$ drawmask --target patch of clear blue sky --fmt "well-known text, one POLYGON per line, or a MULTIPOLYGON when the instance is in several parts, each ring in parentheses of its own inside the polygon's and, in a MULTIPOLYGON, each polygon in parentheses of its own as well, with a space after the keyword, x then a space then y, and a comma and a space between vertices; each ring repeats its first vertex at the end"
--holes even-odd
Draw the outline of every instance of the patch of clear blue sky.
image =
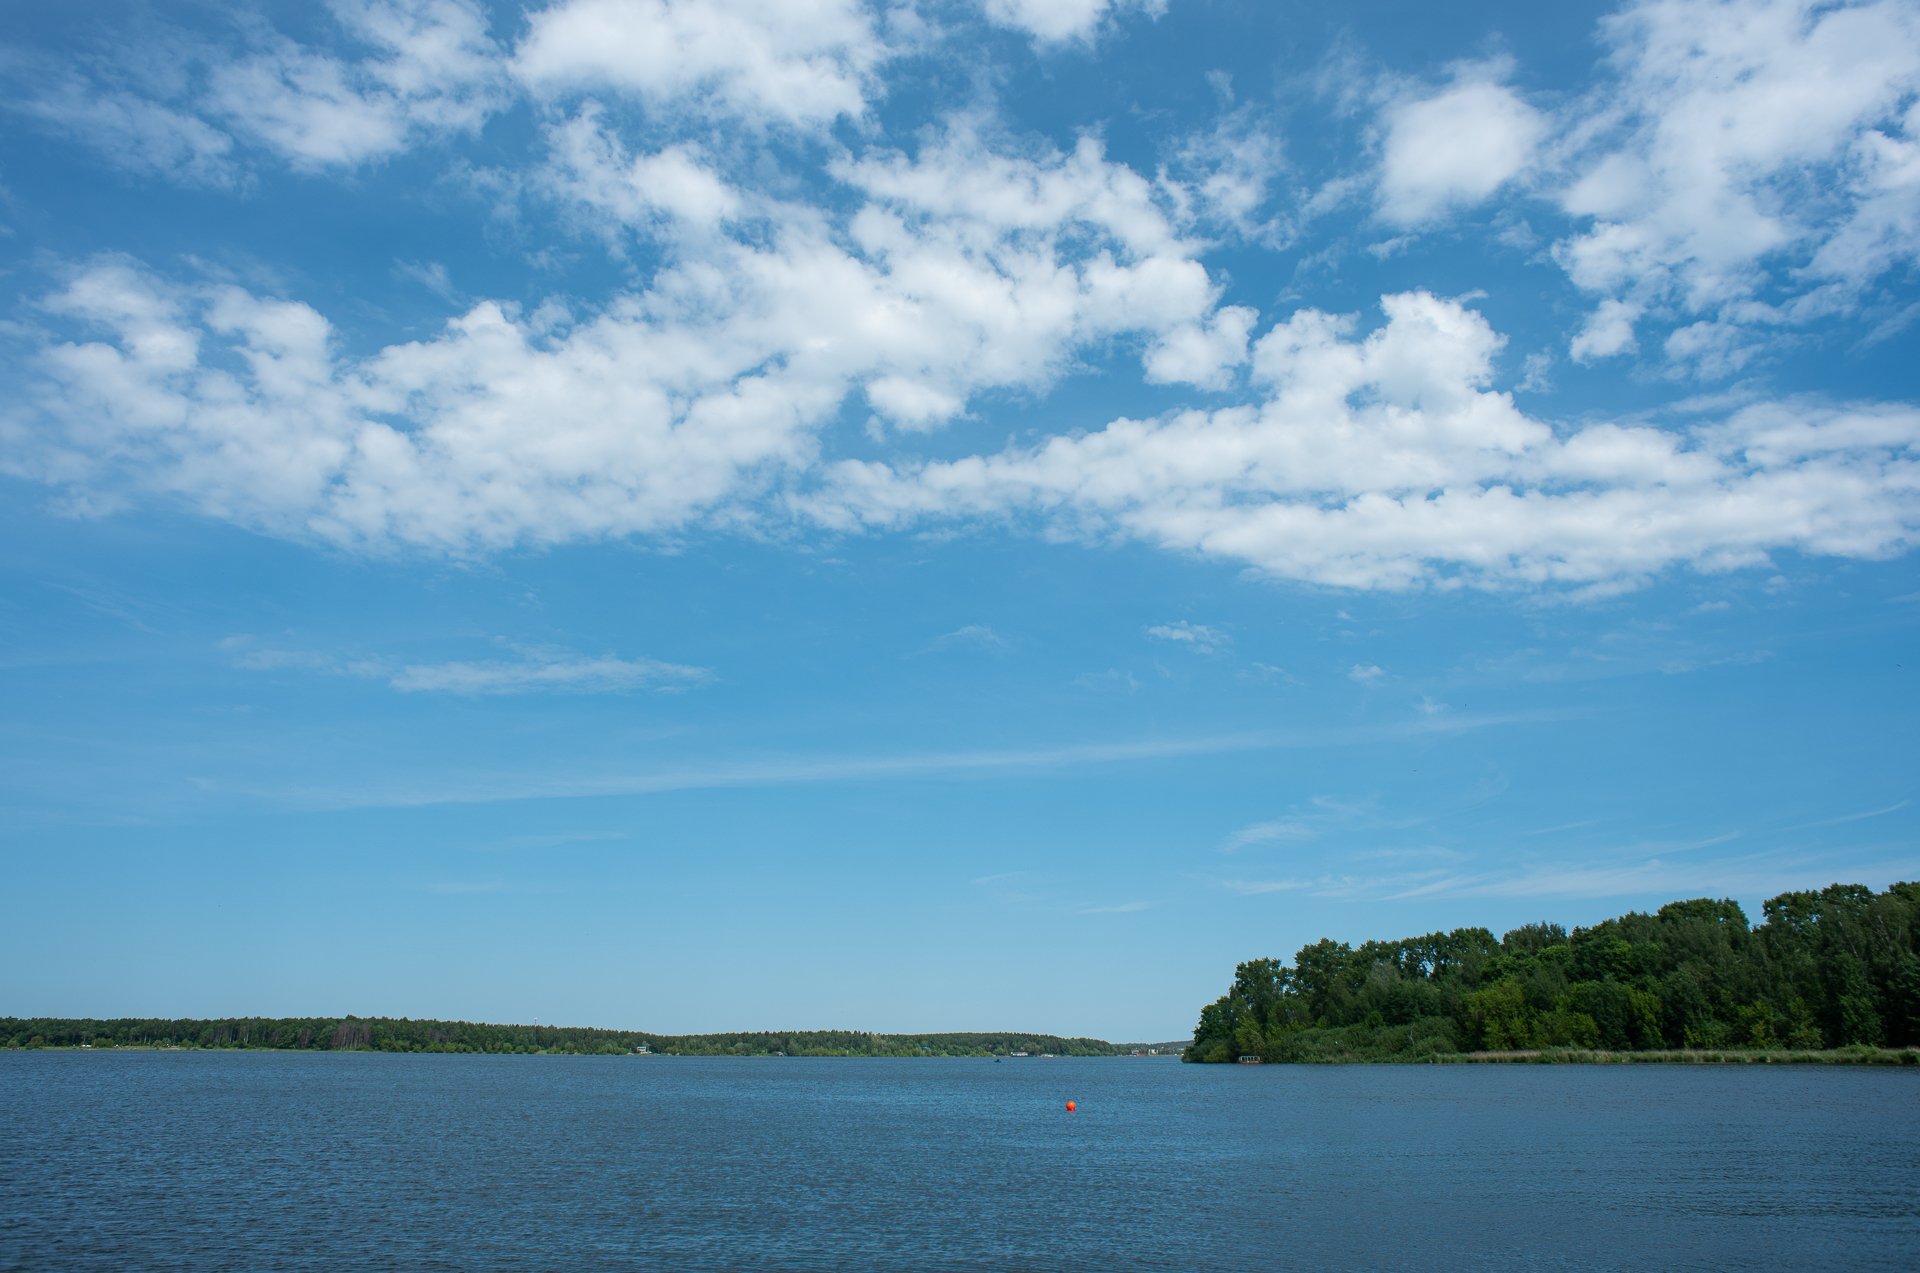
POLYGON ((1134 1036, 1173 1035, 1234 960, 1332 935, 1351 940, 1470 923, 1579 922, 1684 894, 1732 892, 1753 907, 1774 886, 1900 873, 1912 864, 1912 600, 1905 564, 1831 567, 1772 594, 1744 580, 1693 581, 1583 608, 1531 608, 1482 597, 1377 598, 1278 588, 1143 550, 1094 551, 1005 540, 836 544, 836 557, 731 543, 671 557, 628 549, 569 550, 466 570, 368 564, 170 517, 47 525, 14 514, 7 556, 7 849, 17 905, 5 935, 12 1011, 113 1013, 370 1012, 597 1021, 676 1029, 854 1023, 917 1029, 1011 1025, 1134 1036), (236 669, 217 646, 237 629, 373 659, 489 655, 494 634, 705 662, 717 680, 679 695, 455 697, 397 693, 377 679, 236 669), (1145 636, 1149 627, 1185 618, 1218 628, 1232 646, 1201 656, 1145 636), (1266 823, 1275 836, 1233 848, 1234 834, 1266 823), (1139 759, 1074 752, 1137 744, 1139 759), (923 761, 925 771, 884 772, 888 758, 923 761), (941 638, 979 624, 999 639, 941 638))
MULTIPOLYGON (((1012 516, 843 535, 788 522, 445 556, 405 545, 362 551, 232 524, 147 490, 80 518, 51 483, 0 478, 0 842, 10 898, 0 936, 0 1014, 396 1014, 694 1030, 747 1028, 1030 1029, 1146 1040, 1181 1036, 1243 958, 1455 926, 1586 921, 1703 893, 1758 903, 1781 889, 1915 876, 1918 572, 1906 551, 1798 556, 1725 573, 1675 566, 1610 597, 1524 587, 1363 591, 1255 576, 1238 564, 1012 516), (407 669, 598 658, 702 670, 677 679, 495 694, 410 688, 407 669)), ((586 311, 643 286, 658 261, 643 242, 615 254, 552 205, 475 194, 465 174, 534 163, 540 106, 515 99, 472 138, 434 139, 353 169, 299 170, 252 152, 234 188, 206 189, 118 169, 57 128, 8 126, 0 149, 11 388, 30 384, 49 293, 84 260, 121 253, 170 278, 207 272, 315 306, 349 356, 432 336, 476 299, 569 296, 586 311), (444 266, 448 298, 408 266, 444 266)), ((1435 90, 1460 60, 1511 59, 1510 82, 1547 111, 1580 97, 1603 71, 1594 6, 1376 4, 1336 21, 1321 5, 1174 3, 1159 21, 1126 11, 1093 43, 1049 49, 1002 29, 894 63, 871 121, 824 138, 717 131, 708 143, 751 171, 756 144, 789 164, 876 136, 901 146, 961 110, 1029 146, 1096 128, 1114 160, 1151 177, 1184 137, 1243 107, 1285 143, 1280 185, 1303 195, 1337 175, 1365 176, 1387 95, 1435 90)), ((1282 244, 1226 236, 1203 256, 1228 302, 1260 310, 1259 332, 1302 305, 1378 320, 1381 294, 1416 287, 1462 297, 1507 337, 1496 380, 1512 389, 1530 353, 1556 362, 1519 403, 1562 429, 1719 392, 1647 359, 1575 365, 1563 353, 1592 304, 1555 261, 1559 214, 1513 194, 1474 205, 1395 250, 1363 193, 1282 244)), ((857 393, 822 432, 829 455, 953 457, 1246 394, 1142 383, 1135 348, 1088 346, 1048 390, 984 391, 945 433, 871 438, 857 393)), ((1737 387, 1751 398, 1812 394, 1911 403, 1911 338, 1863 340, 1876 315, 1912 300, 1912 277, 1896 270, 1851 312, 1787 335, 1737 387)), ((120 38, 99 13, 33 8, 18 16, 9 57, 94 74, 120 38)), ((216 9, 114 10, 127 25, 230 44, 236 25, 216 9)), ((298 6, 265 19, 323 47, 338 32, 298 6)), ((789 171, 771 183, 792 198, 846 198, 789 171)), ((522 21, 497 6, 493 33, 511 41, 522 21)))

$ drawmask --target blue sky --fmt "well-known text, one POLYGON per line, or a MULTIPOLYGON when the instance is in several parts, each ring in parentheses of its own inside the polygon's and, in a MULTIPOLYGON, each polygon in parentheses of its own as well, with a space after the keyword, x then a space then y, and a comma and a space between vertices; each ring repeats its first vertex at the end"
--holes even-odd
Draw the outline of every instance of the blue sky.
POLYGON ((1243 958, 1468 924, 1577 923, 1701 894, 1759 902, 1786 889, 1916 877, 1920 447, 1920 7, 1662 0, 1619 7, 1090 0, 563 0, 526 8, 461 0, 329 4, 29 6, 0 45, 0 693, 0 825, 10 904, 0 935, 0 1013, 65 1015, 395 1014, 650 1028, 1037 1029, 1135 1040, 1181 1037, 1243 958))

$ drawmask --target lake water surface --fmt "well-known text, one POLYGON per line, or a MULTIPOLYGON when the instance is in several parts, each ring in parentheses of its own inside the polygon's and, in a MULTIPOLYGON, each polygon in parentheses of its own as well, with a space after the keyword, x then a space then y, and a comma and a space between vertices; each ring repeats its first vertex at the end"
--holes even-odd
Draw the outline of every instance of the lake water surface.
POLYGON ((948 1060, 600 1058, 268 1053, 0 1052, 0 1267, 281 1267, 324 1264, 457 1268, 1510 1268, 1920 1267, 1920 1073, 1902 1070, 1665 1066, 1197 1067, 1164 1060, 948 1060))

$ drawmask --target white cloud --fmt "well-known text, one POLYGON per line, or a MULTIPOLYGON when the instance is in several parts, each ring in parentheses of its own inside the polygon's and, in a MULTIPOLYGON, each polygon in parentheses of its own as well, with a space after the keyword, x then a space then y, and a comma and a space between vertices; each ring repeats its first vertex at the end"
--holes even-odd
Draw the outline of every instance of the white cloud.
POLYGON ((1524 170, 1546 131, 1546 120, 1511 89, 1486 77, 1491 68, 1472 68, 1456 84, 1428 97, 1401 103, 1387 111, 1379 181, 1379 207, 1383 219, 1406 227, 1426 223, 1456 208, 1481 202, 1524 170))
MULTIPOLYGON (((601 235, 637 282, 593 304, 477 301, 428 337, 367 351, 299 301, 198 281, 167 280, 117 257, 92 261, 43 304, 37 381, 0 407, 0 470, 54 485, 74 510, 146 493, 273 533, 364 548, 454 553, 718 527, 880 529, 937 521, 1006 522, 1092 543, 1129 538, 1321 585, 1622 588, 1675 565, 1713 571, 1760 564, 1778 550, 1874 557, 1904 550, 1916 535, 1912 408, 1802 400, 1655 427, 1545 420, 1520 411, 1495 375, 1505 341, 1466 304, 1412 291, 1384 297, 1384 323, 1303 307, 1277 323, 1234 304, 1203 261, 1202 226, 1256 222, 1279 155, 1240 111, 1208 143, 1259 151, 1218 191, 1204 162, 1144 176, 1086 136, 1065 150, 999 133, 983 114, 942 120, 901 149, 850 128, 748 148, 717 127, 692 140, 652 119, 671 100, 812 126, 860 112, 882 54, 869 7, 572 0, 533 16, 515 65, 543 90, 604 93, 535 114, 545 162, 513 183, 601 235), (1079 433, 1037 411, 1021 440, 983 451, 955 431, 934 450, 912 436, 970 417, 985 395, 1037 396, 1092 362, 1137 359, 1142 380, 1233 396, 1079 433), (619 60, 642 18, 698 56, 673 66, 619 60), (1747 446, 1741 431, 1781 413, 1822 445, 1791 455, 1747 446), (764 180, 793 144, 823 187, 764 180), (874 416, 852 462, 837 426, 874 416), (724 48, 729 23, 754 25, 759 46, 724 48), (753 78, 769 58, 799 79, 753 78)), ((1807 9, 1770 0, 1722 0, 1766 19, 1742 35, 1701 20, 1700 0, 1655 0, 1608 24, 1620 72, 1553 153, 1573 175, 1560 197, 1587 225, 1559 253, 1597 305, 1569 351, 1587 362, 1657 343, 1671 364, 1708 377, 1732 374, 1813 301, 1904 260, 1919 170, 1903 40, 1915 22, 1884 3, 1807 9), (1836 56, 1879 41, 1846 95, 1768 133, 1774 109, 1714 77, 1736 72, 1803 95, 1829 83, 1831 69, 1793 42, 1836 56), (1716 288, 1785 240, 1799 244, 1813 291, 1778 306, 1716 288), (1760 235, 1709 270, 1690 244, 1735 195, 1800 238, 1760 235), (1849 166, 1825 221, 1787 217, 1779 183, 1821 164, 1849 166), (1676 159, 1691 148, 1711 163, 1689 176, 1676 159)), ((462 0, 341 9, 367 57, 324 55, 273 36, 209 77, 234 126, 309 165, 344 164, 481 122, 506 92, 483 16, 462 0)), ((1413 223, 1480 198, 1530 171, 1541 121, 1485 66, 1385 114, 1381 214, 1413 223)), ((157 165, 226 179, 226 135, 178 112, 136 123, 88 125, 130 147, 151 124, 157 165)))
POLYGON ((1879 557, 1902 551, 1920 534, 1920 408, 1799 401, 1746 407, 1720 423, 1682 429, 1604 424, 1560 431, 1517 410, 1510 397, 1489 387, 1501 337, 1462 304, 1414 293, 1384 298, 1387 324, 1359 338, 1350 319, 1303 309, 1256 342, 1252 368, 1269 395, 1258 404, 1114 421, 1103 430, 962 460, 921 464, 841 463, 819 501, 868 525, 890 526, 930 517, 1042 517, 1056 533, 1093 537, 1125 535, 1176 550, 1243 562, 1275 577, 1357 588, 1404 588, 1427 583, 1625 585, 1680 564, 1711 571, 1762 565, 1773 550, 1879 557))
POLYGON ((1207 321, 1185 324, 1168 331, 1148 350, 1143 361, 1147 379, 1153 383, 1183 383, 1210 389, 1223 389, 1231 383, 1232 371, 1247 361, 1249 336, 1258 316, 1253 309, 1235 306, 1217 310, 1207 321))
POLYGON ((37 93, 12 103, 13 108, 62 134, 91 146, 110 162, 132 173, 160 175, 189 185, 227 187, 239 180, 232 138, 196 116, 129 91, 87 81, 69 73, 41 87, 37 93))
POLYGON ((632 94, 658 109, 688 103, 751 120, 813 126, 864 114, 874 69, 885 53, 866 6, 855 0, 563 0, 532 15, 514 58, 515 73, 537 93, 614 90, 632 94))
POLYGON ((1633 324, 1641 312, 1640 306, 1623 300, 1609 299, 1602 302, 1570 344, 1570 355, 1575 361, 1587 363, 1624 354, 1637 347, 1633 324))
POLYGON ((235 129, 250 134, 302 165, 349 164, 399 151, 406 137, 406 119, 397 100, 384 96, 363 96, 343 63, 331 57, 309 52, 281 38, 271 51, 218 69, 210 85, 209 106, 235 129))
POLYGON ((1670 363, 1679 368, 1688 369, 1704 379, 1722 379, 1739 371, 1759 352, 1753 332, 1736 323, 1703 320, 1673 330, 1664 343, 1664 350, 1670 363))
POLYGON ((1210 627, 1183 620, 1169 624, 1155 625, 1146 629, 1147 635, 1154 639, 1183 646, 1198 654, 1215 654, 1231 646, 1231 639, 1225 633, 1210 627))
MULTIPOLYGON (((316 311, 231 288, 169 285, 123 261, 97 261, 46 303, 49 315, 94 334, 43 350, 44 385, 0 414, 4 471, 83 493, 146 489, 275 533, 382 549, 397 545, 464 554, 515 544, 664 532, 796 513, 837 528, 886 527, 932 518, 1034 517, 1049 533, 1098 538, 1115 535, 1247 564, 1273 576, 1363 589, 1429 584, 1621 586, 1680 564, 1709 571, 1760 565, 1777 549, 1870 558, 1905 550, 1920 527, 1920 408, 1804 401, 1754 405, 1686 429, 1604 424, 1557 431, 1490 386, 1501 337, 1464 305, 1417 293, 1385 298, 1386 324, 1362 336, 1351 319, 1303 309, 1261 336, 1251 358, 1259 402, 1167 416, 948 461, 876 460, 820 465, 818 428, 866 378, 978 385, 1041 381, 1086 328, 1129 320, 1103 305, 1119 261, 1095 261, 1077 283, 1056 264, 1039 288, 1056 306, 1039 330, 979 318, 963 361, 950 350, 960 302, 919 315, 895 289, 939 244, 926 230, 902 239, 885 273, 816 238, 726 248, 729 268, 667 271, 652 290, 578 325, 481 302, 436 337, 350 359, 316 311)), ((1052 250, 1047 239, 1014 249, 972 220, 947 229, 950 270, 979 238, 977 271, 1008 301, 1018 290, 992 263, 1052 250)))
POLYGON ((388 682, 402 692, 441 692, 472 695, 495 695, 540 692, 589 693, 620 693, 643 689, 679 689, 710 679, 710 673, 703 669, 645 659, 577 656, 558 651, 530 650, 520 659, 405 665, 394 670, 388 682))
POLYGON ((1044 43, 1089 39, 1111 12, 1127 8, 1138 9, 1156 17, 1165 12, 1166 0, 984 0, 984 12, 993 22, 1025 31, 1044 43))
POLYGON ((226 43, 153 19, 135 23, 105 55, 73 59, 51 71, 22 66, 20 94, 5 104, 91 147, 117 166, 134 173, 160 175, 181 183, 225 188, 246 184, 248 143, 307 171, 346 167, 384 158, 421 141, 474 132, 507 102, 504 56, 488 35, 486 16, 473 0, 336 0, 328 4, 337 48, 330 51, 289 39, 256 15, 239 14, 223 25, 237 38, 226 43))
POLYGON ((604 123, 600 104, 588 101, 572 116, 548 127, 546 134, 550 159, 533 179, 544 194, 609 228, 616 241, 622 233, 659 231, 686 234, 715 233, 742 214, 743 198, 706 161, 697 144, 672 145, 650 154, 633 155, 604 123))
POLYGON ((375 0, 333 7, 342 26, 377 54, 355 62, 314 51, 275 33, 264 36, 259 52, 214 66, 209 78, 204 108, 230 126, 277 151, 297 166, 314 168, 354 164, 396 153, 418 135, 475 130, 503 103, 500 53, 487 34, 486 16, 468 0, 375 0))
POLYGON ((1162 185, 1185 217, 1223 228, 1271 247, 1284 247, 1291 239, 1291 232, 1270 213, 1264 215, 1285 166, 1284 146, 1263 114, 1251 105, 1228 108, 1232 87, 1223 75, 1216 82, 1223 106, 1208 128, 1189 136, 1176 147, 1162 185))
MULTIPOLYGON (((1911 230, 1920 224, 1913 93, 1920 88, 1920 10, 1902 0, 1828 5, 1807 0, 1644 0, 1603 21, 1601 29, 1620 77, 1574 113, 1565 147, 1570 175, 1558 198, 1583 227, 1556 245, 1555 254, 1578 287, 1642 310, 1716 323, 1795 323, 1851 305, 1846 290, 1821 289, 1828 279, 1854 290, 1913 256, 1911 230), (1791 303, 1762 307, 1749 303, 1769 285, 1786 287, 1791 303)), ((1744 359, 1729 354, 1755 340, 1703 329, 1669 349, 1698 374, 1713 377, 1736 371, 1744 359)), ((1621 311, 1602 308, 1582 349, 1599 358, 1619 339, 1621 311)))
POLYGON ((1897 127, 1868 131, 1856 140, 1851 157, 1852 206, 1848 215, 1818 250, 1809 265, 1810 274, 1860 285, 1898 266, 1914 262, 1920 250, 1920 102, 1911 104, 1897 127))
POLYGON ((607 137, 588 109, 560 127, 552 190, 611 225, 638 219, 676 242, 676 257, 641 292, 618 296, 580 322, 555 305, 533 311, 482 300, 433 337, 353 357, 341 353, 328 320, 307 306, 222 286, 170 283, 123 259, 95 261, 45 304, 74 336, 42 351, 43 392, 3 417, 21 447, 4 468, 79 490, 131 485, 185 499, 210 514, 280 533, 379 548, 397 543, 464 554, 517 544, 660 532, 742 515, 738 506, 814 465, 820 428, 857 392, 896 426, 935 428, 988 388, 1042 389, 1070 367, 1079 350, 1130 338, 1145 342, 1160 371, 1202 375, 1208 361, 1233 362, 1251 311, 1215 312, 1216 286, 1155 200, 1155 187, 1084 139, 1069 153, 1009 154, 956 125, 913 155, 883 150, 835 165, 856 209, 838 226, 806 208, 736 194, 683 146, 637 160, 607 137), (738 225, 701 219, 737 209, 738 225), (1199 332, 1198 350, 1182 350, 1183 333, 1199 332))
POLYGON ((1348 678, 1362 685, 1371 685, 1379 681, 1385 674, 1385 669, 1377 665, 1365 664, 1356 664, 1349 670, 1348 678))

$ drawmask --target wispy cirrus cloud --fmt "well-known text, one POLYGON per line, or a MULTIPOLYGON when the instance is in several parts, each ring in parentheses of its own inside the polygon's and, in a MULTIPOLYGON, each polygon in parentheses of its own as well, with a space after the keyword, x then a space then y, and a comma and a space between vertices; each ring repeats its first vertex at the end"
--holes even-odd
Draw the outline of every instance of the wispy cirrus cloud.
POLYGON ((1369 893, 1401 901, 1425 897, 1550 898, 1616 898, 1640 895, 1668 900, 1688 896, 1729 896, 1766 897, 1790 890, 1823 887, 1840 879, 1882 886, 1913 874, 1912 863, 1880 850, 1845 850, 1814 855, 1791 852, 1755 854, 1712 860, 1671 861, 1660 857, 1628 862, 1592 862, 1529 866, 1476 873, 1445 873, 1426 879, 1380 880, 1369 893))
POLYGON ((1287 819, 1256 823, 1239 829, 1228 836, 1221 846, 1222 852, 1231 853, 1251 845, 1275 843, 1296 843, 1314 839, 1318 834, 1316 828, 1301 820, 1287 819))
POLYGON ((987 624, 968 624, 937 637, 926 646, 928 650, 963 648, 994 651, 1005 650, 1009 644, 1007 639, 987 624))
POLYGON ((1031 774, 1160 760, 1274 750, 1355 746, 1537 724, 1566 718, 1561 712, 1528 712, 1434 719, 1419 717, 1379 725, 1070 743, 1055 746, 874 755, 779 756, 717 759, 707 763, 643 765, 609 771, 602 762, 590 773, 580 764, 550 773, 531 772, 525 767, 498 773, 421 776, 405 782, 375 782, 328 788, 291 784, 275 787, 200 779, 195 785, 205 792, 302 808, 383 808, 638 796, 677 791, 997 776, 1009 773, 1031 774))
POLYGON ((1276 893, 1305 891, 1315 888, 1315 881, 1308 879, 1299 880, 1289 879, 1255 880, 1235 878, 1219 880, 1220 885, 1233 892, 1248 896, 1257 896, 1276 893))
POLYGON ((1425 849, 1371 854, 1357 860, 1433 859, 1439 864, 1421 869, 1368 872, 1326 872, 1279 879, 1215 877, 1215 886, 1246 897, 1287 893, 1322 899, 1367 902, 1476 898, 1509 899, 1575 899, 1658 898, 1661 903, 1688 896, 1764 898, 1795 889, 1823 887, 1839 879, 1881 886, 1914 875, 1912 862, 1891 846, 1871 845, 1835 848, 1812 853, 1796 849, 1775 849, 1732 855, 1689 855, 1681 850, 1722 845, 1734 836, 1711 837, 1658 854, 1632 849, 1590 851, 1577 858, 1476 864, 1468 855, 1454 850, 1425 849))
POLYGON ((1865 810, 1854 811, 1796 825, 1785 829, 1789 831, 1820 829, 1870 820, 1890 815, 1906 809, 1913 803, 1910 799, 1903 799, 1892 804, 1865 810))
POLYGON ((185 185, 228 189, 241 183, 242 167, 235 161, 235 139, 198 116, 117 85, 90 82, 71 72, 35 77, 30 71, 20 79, 27 92, 0 105, 57 134, 86 145, 115 166, 135 174, 161 176, 185 185))
POLYGON ((404 665, 393 671, 388 682, 402 692, 441 692, 463 694, 513 694, 539 692, 592 693, 622 693, 645 689, 664 691, 684 689, 713 679, 707 669, 647 659, 579 656, 554 650, 532 650, 520 659, 404 665))
POLYGON ((687 689, 713 679, 709 669, 642 658, 579 655, 569 651, 543 646, 513 646, 514 658, 430 663, 410 662, 268 646, 245 634, 225 638, 219 645, 236 666, 257 671, 297 671, 384 681, 393 689, 407 693, 442 693, 472 695, 508 695, 538 693, 615 694, 642 691, 671 692, 687 689))
POLYGON ((425 886, 425 891, 442 896, 466 896, 499 894, 511 891, 510 886, 501 881, 488 880, 486 881, 442 881, 431 883, 425 886))
POLYGON ((1116 904, 1088 904, 1075 908, 1074 913, 1081 915, 1127 914, 1140 912, 1155 907, 1158 903, 1151 901, 1132 901, 1116 904))

